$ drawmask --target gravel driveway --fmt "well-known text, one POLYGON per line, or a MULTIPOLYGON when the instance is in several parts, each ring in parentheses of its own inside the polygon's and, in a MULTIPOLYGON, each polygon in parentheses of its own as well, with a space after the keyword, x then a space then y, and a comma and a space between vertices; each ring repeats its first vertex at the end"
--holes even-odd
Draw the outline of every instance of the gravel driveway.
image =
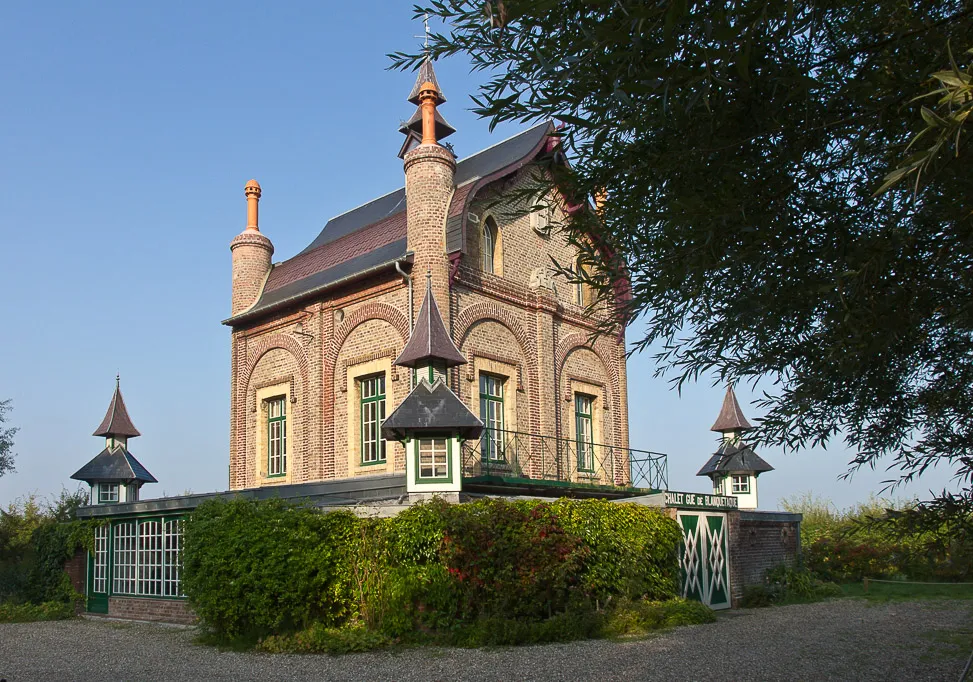
POLYGON ((411 649, 393 653, 358 654, 340 657, 242 654, 222 651, 193 644, 194 630, 155 625, 89 620, 0 625, 0 677, 12 682, 32 680, 174 680, 583 680, 957 680, 969 653, 969 641, 973 628, 973 602, 935 601, 873 605, 859 600, 845 599, 817 604, 724 612, 715 624, 680 628, 646 640, 626 642, 591 641, 566 644, 485 650, 445 649, 411 649))

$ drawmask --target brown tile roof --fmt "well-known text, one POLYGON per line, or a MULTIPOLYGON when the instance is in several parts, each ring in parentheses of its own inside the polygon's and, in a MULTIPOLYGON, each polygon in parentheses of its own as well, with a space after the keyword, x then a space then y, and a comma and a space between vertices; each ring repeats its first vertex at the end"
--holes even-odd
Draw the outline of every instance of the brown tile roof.
POLYGON ((116 388, 106 414, 100 425, 92 435, 97 436, 121 436, 132 438, 140 436, 140 432, 135 428, 128 414, 120 389, 120 381, 116 376, 116 388))
POLYGON ((406 211, 400 211, 369 226, 292 258, 274 267, 265 286, 265 292, 269 292, 370 252, 406 236, 406 211))
POLYGON ((714 424, 711 428, 711 431, 723 432, 739 430, 747 430, 752 428, 751 424, 746 419, 738 403, 733 390, 731 386, 728 386, 719 416, 714 424))

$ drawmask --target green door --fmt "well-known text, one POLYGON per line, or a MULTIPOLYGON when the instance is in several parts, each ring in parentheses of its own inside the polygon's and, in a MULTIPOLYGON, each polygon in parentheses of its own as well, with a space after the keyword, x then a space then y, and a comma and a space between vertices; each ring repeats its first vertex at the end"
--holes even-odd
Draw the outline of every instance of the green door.
POLYGON ((683 535, 680 553, 681 594, 684 598, 698 600, 714 609, 730 608, 730 600, 727 527, 725 514, 693 511, 678 511, 677 516, 683 535))
POLYGON ((108 614, 109 565, 108 559, 109 551, 109 527, 108 524, 95 528, 94 551, 88 553, 87 588, 86 608, 87 612, 108 614))

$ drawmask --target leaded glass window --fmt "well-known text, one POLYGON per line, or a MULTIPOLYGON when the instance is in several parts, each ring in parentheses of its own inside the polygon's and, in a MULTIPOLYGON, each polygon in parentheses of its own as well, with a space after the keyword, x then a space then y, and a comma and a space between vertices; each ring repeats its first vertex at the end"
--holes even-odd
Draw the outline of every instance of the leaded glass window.
POLYGON ((432 479, 447 478, 449 474, 448 468, 449 448, 447 438, 432 438, 430 439, 420 439, 418 443, 419 453, 419 479, 432 479))
POLYGON ((576 442, 578 461, 578 470, 583 471, 594 472, 594 456, 593 423, 592 419, 594 398, 588 395, 580 394, 575 394, 576 442))
POLYGON ((386 440, 381 437, 381 425, 386 416, 386 396, 385 377, 384 373, 360 380, 361 444, 361 458, 363 464, 381 463, 386 461, 386 440))
POLYGON ((481 438, 481 454, 484 460, 497 461, 503 459, 504 427, 504 399, 503 390, 504 382, 503 378, 488 374, 480 374, 480 412, 484 427, 481 438))
POLYGON ((268 400, 268 476, 282 476, 286 474, 287 466, 286 404, 285 396, 268 400))

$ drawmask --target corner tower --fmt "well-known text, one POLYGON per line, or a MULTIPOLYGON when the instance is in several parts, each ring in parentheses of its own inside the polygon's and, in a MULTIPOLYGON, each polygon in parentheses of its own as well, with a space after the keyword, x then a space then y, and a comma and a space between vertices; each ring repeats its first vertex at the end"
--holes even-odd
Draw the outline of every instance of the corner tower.
POLYGON ((256 180, 251 180, 246 184, 244 192, 247 202, 247 224, 245 230, 231 241, 230 247, 232 258, 232 315, 236 315, 252 306, 258 299, 272 266, 271 259, 275 249, 270 240, 260 232, 258 224, 258 203, 261 196, 261 189, 256 180))
MULTIPOLYGON (((440 140, 454 131, 436 110, 446 100, 437 82, 431 60, 423 61, 408 101, 419 106, 414 115, 400 130, 406 134, 404 160, 407 220, 407 249, 413 253, 413 272, 431 272, 432 293, 444 318, 445 328, 450 330, 449 275, 445 230, 448 210, 454 187, 455 157, 450 150, 439 144, 440 140)), ((413 293, 412 310, 418 310, 423 296, 422 288, 416 287, 413 293)))

